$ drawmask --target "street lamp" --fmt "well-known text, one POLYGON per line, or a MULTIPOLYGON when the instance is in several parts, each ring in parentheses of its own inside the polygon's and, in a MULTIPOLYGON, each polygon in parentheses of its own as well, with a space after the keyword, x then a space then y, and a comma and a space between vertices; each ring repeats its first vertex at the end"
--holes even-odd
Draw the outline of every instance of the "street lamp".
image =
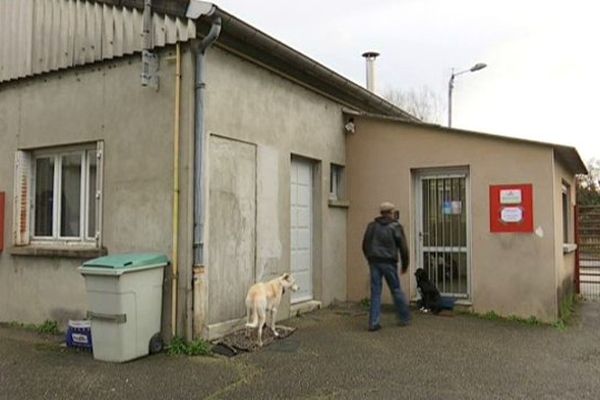
POLYGON ((452 127, 452 92, 454 85, 454 80, 456 76, 469 72, 475 72, 487 67, 486 63, 477 63, 469 69, 455 73, 453 68, 452 73, 449 81, 448 94, 448 127, 452 127))

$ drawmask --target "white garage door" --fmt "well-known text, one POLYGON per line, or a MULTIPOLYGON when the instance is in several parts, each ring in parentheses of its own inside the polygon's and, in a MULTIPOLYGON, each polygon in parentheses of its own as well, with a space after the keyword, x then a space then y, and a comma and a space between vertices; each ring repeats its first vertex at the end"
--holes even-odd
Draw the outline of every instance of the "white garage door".
POLYGON ((291 299, 292 303, 296 303, 313 299, 312 271, 313 215, 313 167, 311 163, 303 160, 293 159, 291 166, 291 270, 301 290, 293 293, 291 299))

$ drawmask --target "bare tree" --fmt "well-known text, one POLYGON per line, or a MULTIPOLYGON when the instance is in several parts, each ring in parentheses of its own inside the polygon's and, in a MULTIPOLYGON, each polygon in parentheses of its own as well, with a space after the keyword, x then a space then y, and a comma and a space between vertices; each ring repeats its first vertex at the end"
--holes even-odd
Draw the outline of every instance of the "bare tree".
POLYGON ((409 113, 425 122, 441 124, 444 108, 443 101, 439 95, 427 86, 422 86, 418 89, 411 89, 407 91, 403 91, 398 89, 389 88, 385 91, 384 96, 387 100, 401 108, 409 113))
POLYGON ((593 158, 587 162, 588 175, 577 175, 577 202, 582 205, 600 205, 600 160, 593 158))

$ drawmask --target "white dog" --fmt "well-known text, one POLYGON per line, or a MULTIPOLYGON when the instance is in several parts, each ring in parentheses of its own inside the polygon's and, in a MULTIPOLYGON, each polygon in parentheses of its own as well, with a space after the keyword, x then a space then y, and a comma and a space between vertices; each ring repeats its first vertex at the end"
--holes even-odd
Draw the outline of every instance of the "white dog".
POLYGON ((275 336, 279 336, 275 329, 275 319, 278 307, 286 288, 296 292, 299 288, 291 274, 286 273, 281 276, 271 280, 265 283, 259 282, 250 287, 245 301, 247 312, 247 319, 246 328, 258 328, 258 344, 262 347, 262 330, 267 318, 267 312, 270 312, 270 327, 275 336))

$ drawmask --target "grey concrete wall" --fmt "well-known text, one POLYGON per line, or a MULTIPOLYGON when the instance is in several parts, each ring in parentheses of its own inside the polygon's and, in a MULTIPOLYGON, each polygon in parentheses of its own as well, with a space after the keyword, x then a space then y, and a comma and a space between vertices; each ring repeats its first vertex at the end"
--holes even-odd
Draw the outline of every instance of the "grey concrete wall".
MULTIPOLYGON (((102 241, 110 254, 133 251, 161 251, 171 256, 172 224, 174 63, 172 49, 161 53, 161 79, 159 92, 139 86, 140 65, 138 57, 50 74, 5 85, 0 88, 0 190, 7 193, 6 246, 12 246, 12 234, 14 154, 17 150, 77 144, 102 140, 105 146, 102 241)), ((342 127, 341 106, 264 69, 221 50, 210 49, 207 66, 207 138, 212 134, 247 142, 256 147, 256 201, 254 277, 264 280, 290 269, 290 164, 292 155, 308 158, 315 162, 315 244, 314 276, 315 298, 328 305, 333 299, 346 299, 346 209, 328 206, 329 164, 345 165, 345 139, 342 127)), ((87 308, 83 280, 76 269, 83 259, 16 256, 5 250, 0 256, 0 321, 16 320, 29 323, 40 323, 49 318, 65 323, 67 319, 81 317, 87 308)), ((178 332, 191 337, 192 278, 194 85, 193 80, 194 62, 191 53, 183 51, 182 66, 179 237, 178 332)), ((209 233, 218 219, 208 215, 205 233, 208 252, 204 278, 212 277, 213 291, 223 282, 218 272, 222 265, 211 265, 210 244, 220 240, 209 233)), ((170 285, 166 285, 163 329, 169 331, 170 285)), ((222 216, 227 211, 207 202, 205 209, 222 216)), ((280 309, 280 318, 290 315, 288 295, 280 309)), ((219 301, 212 301, 214 320, 219 320, 219 301)), ((207 161, 211 149, 207 146, 207 161)))
MULTIPOLYGON (((316 220, 314 227, 315 256, 314 277, 315 299, 327 304, 335 298, 346 299, 345 272, 346 261, 345 246, 346 210, 328 207, 329 177, 329 163, 345 164, 345 141, 342 122, 341 106, 256 65, 217 48, 213 48, 208 52, 207 69, 207 133, 257 145, 257 167, 256 194, 257 198, 256 239, 256 279, 267 280, 290 269, 290 167, 292 154, 315 161, 316 220)), ((210 292, 217 285, 224 285, 225 270, 232 266, 215 263, 219 258, 214 242, 225 239, 217 237, 208 237, 207 272, 210 292)), ((278 316, 283 317, 289 316, 289 295, 286 294, 278 316)), ((207 222, 211 227, 228 222, 214 218, 221 213, 211 213, 207 222)), ((209 313, 215 317, 209 324, 224 322, 218 311, 209 313)), ((208 307, 222 307, 212 303, 208 307)), ((210 209, 221 206, 211 204, 210 209)), ((215 184, 208 182, 210 188, 215 184)), ((242 305, 244 298, 238 300, 242 305)))
MULTIPOLYGON (((0 86, 0 191, 7 191, 6 246, 12 246, 14 155, 17 150, 75 144, 103 140, 105 148, 104 169, 102 242, 110 254, 134 251, 159 251, 171 256, 172 168, 173 153, 172 146, 174 83, 174 66, 169 51, 161 53, 161 80, 159 92, 140 86, 141 68, 138 56, 107 63, 63 71, 0 86)), ((83 279, 76 269, 83 260, 63 258, 16 256, 5 250, 0 256, 0 321, 16 320, 28 323, 39 323, 47 319, 54 319, 64 323, 68 318, 81 317, 87 308, 83 279)), ((184 121, 189 121, 189 91, 186 87, 183 98, 184 121)), ((189 136, 189 122, 183 125, 184 136, 189 136)), ((165 303, 167 310, 170 303, 169 294, 165 303)), ((189 78, 189 60, 186 71, 189 78)))
MULTIPOLYGON (((405 225, 411 250, 411 272, 416 267, 415 200, 411 173, 420 169, 465 166, 469 167, 471 212, 471 300, 474 311, 483 313, 492 310, 503 315, 534 316, 548 321, 557 318, 555 258, 556 242, 554 191, 553 155, 550 147, 522 143, 425 127, 360 117, 357 121, 357 132, 348 138, 348 180, 349 196, 352 201, 348 218, 348 298, 358 300, 368 296, 368 271, 360 246, 366 224, 376 215, 380 201, 392 201, 400 208, 401 222, 405 225), (534 234, 498 234, 489 232, 489 186, 496 184, 516 184, 533 183, 534 199, 534 229, 541 228, 542 236, 534 234)), ((411 273, 403 276, 402 283, 412 297, 416 296, 416 285, 411 273)))

